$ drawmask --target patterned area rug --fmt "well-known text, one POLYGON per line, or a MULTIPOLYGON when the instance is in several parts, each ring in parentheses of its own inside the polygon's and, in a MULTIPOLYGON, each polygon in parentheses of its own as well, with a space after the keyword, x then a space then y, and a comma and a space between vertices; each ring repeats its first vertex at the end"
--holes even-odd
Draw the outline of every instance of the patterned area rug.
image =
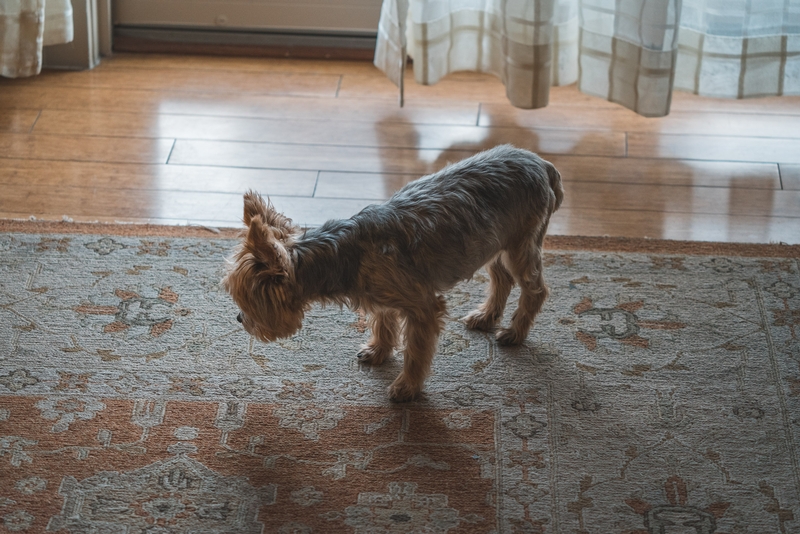
POLYGON ((294 533, 323 532, 726 534, 800 533, 800 279, 798 247, 699 245, 667 242, 553 238, 548 241, 546 276, 553 293, 525 345, 516 349, 499 348, 489 335, 468 331, 457 320, 482 300, 487 280, 481 273, 446 295, 451 312, 422 401, 409 404, 390 404, 384 391, 400 369, 399 357, 379 368, 359 367, 353 355, 368 336, 362 316, 347 310, 314 308, 298 336, 270 345, 252 341, 235 321, 236 309, 219 285, 224 259, 234 245, 229 235, 203 229, 0 223, 0 532, 125 533, 294 533))

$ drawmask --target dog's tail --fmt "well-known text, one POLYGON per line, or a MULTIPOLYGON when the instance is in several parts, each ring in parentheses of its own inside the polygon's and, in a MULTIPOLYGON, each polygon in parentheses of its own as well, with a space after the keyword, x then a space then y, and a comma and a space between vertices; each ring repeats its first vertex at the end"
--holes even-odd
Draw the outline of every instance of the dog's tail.
POLYGON ((555 197, 554 205, 551 206, 551 214, 557 210, 563 202, 564 192, 560 173, 550 162, 546 162, 546 170, 548 175, 550 187, 555 197))

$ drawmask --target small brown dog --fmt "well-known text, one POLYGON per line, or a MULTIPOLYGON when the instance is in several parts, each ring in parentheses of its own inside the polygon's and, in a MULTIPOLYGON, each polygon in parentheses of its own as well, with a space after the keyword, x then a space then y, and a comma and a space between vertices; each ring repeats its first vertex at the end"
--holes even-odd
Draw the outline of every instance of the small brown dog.
POLYGON ((252 190, 244 196, 245 237, 230 263, 223 284, 241 310, 238 318, 246 331, 264 342, 290 336, 301 328, 303 317, 311 302, 336 303, 367 312, 372 337, 357 355, 360 361, 378 365, 393 353, 402 326, 405 343, 403 370, 389 388, 389 396, 395 401, 409 401, 418 395, 429 372, 446 309, 442 293, 486 264, 490 276, 489 295, 484 304, 464 318, 469 329, 492 330, 500 319, 515 280, 522 292, 509 328, 498 329, 496 339, 503 346, 523 343, 548 294, 542 274, 542 245, 550 217, 563 201, 561 177, 553 165, 528 151, 504 145, 476 155, 406 185, 385 203, 369 206, 350 219, 330 221, 305 233, 252 190))

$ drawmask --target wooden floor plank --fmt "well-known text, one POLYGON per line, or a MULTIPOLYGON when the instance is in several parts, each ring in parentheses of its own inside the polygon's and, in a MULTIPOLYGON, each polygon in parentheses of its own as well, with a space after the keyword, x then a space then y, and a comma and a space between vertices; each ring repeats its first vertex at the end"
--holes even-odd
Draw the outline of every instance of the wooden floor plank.
POLYGON ((208 228, 209 236, 217 233, 219 228, 242 228, 241 216, 236 220, 229 221, 209 220, 194 217, 190 219, 166 218, 147 218, 104 216, 94 214, 86 215, 68 215, 64 214, 58 215, 51 213, 36 213, 21 210, 19 211, 0 211, 0 219, 20 220, 24 221, 33 220, 53 222, 97 223, 108 224, 148 224, 178 226, 204 226, 208 228))
POLYGON ((777 165, 773 163, 743 163, 719 161, 707 161, 672 159, 590 157, 570 155, 547 155, 546 158, 558 168, 564 180, 571 182, 600 182, 622 184, 678 185, 680 186, 770 189, 781 189, 781 184, 777 165))
POLYGON ((688 135, 673 135, 642 133, 630 133, 628 137, 628 155, 632 157, 689 159, 750 162, 782 162, 796 164, 800 163, 800 139, 714 136, 688 135))
POLYGON ((324 198, 350 198, 357 197, 362 199, 381 200, 387 199, 405 185, 420 177, 415 174, 360 173, 322 171, 319 175, 314 196, 324 198))
MULTIPOLYGON (((4 187, 4 193, 0 198, 0 212, 8 214, 13 218, 26 218, 33 217, 49 220, 59 220, 64 217, 83 220, 93 218, 112 219, 117 221, 167 219, 189 221, 201 221, 228 226, 240 226, 243 214, 243 199, 240 193, 189 192, 181 191, 125 190, 106 188, 81 188, 58 186, 13 186, 4 187)), ((271 195, 270 199, 277 209, 300 225, 317 226, 332 218, 347 218, 374 202, 368 200, 307 198, 303 197, 271 195)))
POLYGON ((40 109, 49 110, 155 114, 159 113, 189 115, 251 118, 378 122, 399 122, 419 124, 476 125, 479 106, 478 102, 458 101, 437 102, 425 101, 408 102, 402 109, 397 103, 378 100, 348 99, 306 96, 283 96, 239 93, 234 87, 222 97, 220 93, 116 88, 94 88, 90 91, 80 87, 73 87, 6 85, 0 82, 0 111, 27 108, 31 111, 40 109))
POLYGON ((620 131, 662 134, 678 134, 789 138, 800 139, 800 117, 796 115, 769 115, 754 113, 734 113, 722 112, 672 111, 668 116, 656 119, 643 117, 629 110, 621 108, 601 108, 586 114, 575 113, 574 108, 566 106, 551 106, 535 110, 520 110, 504 104, 486 104, 481 107, 480 125, 550 128, 561 128, 609 131, 620 131))
POLYGON ((424 150, 399 148, 351 147, 308 145, 278 144, 185 140, 177 140, 169 162, 173 164, 193 164, 223 167, 278 168, 331 171, 405 173, 422 175, 440 169, 449 161, 456 161, 471 155, 471 151, 460 151, 424 150))
POLYGON ((378 123, 400 122, 405 123, 474 126, 477 122, 479 104, 475 102, 452 100, 445 102, 417 101, 400 107, 398 103, 379 100, 307 97, 231 94, 222 99, 212 94, 197 94, 193 95, 172 95, 161 99, 155 112, 191 115, 249 117, 253 118, 337 121, 352 121, 378 123))
POLYGON ((103 188, 151 190, 156 191, 233 193, 240 194, 251 188, 278 195, 311 197, 314 191, 318 172, 281 169, 259 169, 206 167, 194 165, 139 164, 74 161, 57 162, 27 159, 4 159, 0 165, 0 184, 22 186, 51 186, 103 188))
POLYGON ((712 187, 687 187, 683 186, 628 184, 624 187, 614 184, 586 182, 573 182, 565 185, 566 192, 563 206, 572 210, 591 209, 650 211, 662 213, 686 213, 778 217, 795 217, 800 230, 800 192, 796 191, 761 189, 735 189, 712 187))
MULTIPOLYGON (((215 220, 223 216, 232 216, 235 203, 242 200, 240 195, 204 192, 133 190, 106 188, 67 187, 54 185, 42 186, 31 186, 9 185, 4 187, 4 192, 0 199, 0 211, 9 212, 19 211, 21 204, 26 206, 25 214, 39 217, 52 216, 87 216, 114 217, 118 220, 124 220, 128 218, 158 218, 191 219, 202 213, 206 219, 215 220)), ((237 217, 241 218, 241 208, 237 213, 237 217)))
POLYGON ((39 115, 39 110, 33 109, 12 109, 0 112, 0 133, 29 133, 33 127, 39 115))
POLYGON ((353 73, 368 75, 380 72, 370 61, 310 59, 295 59, 288 61, 283 58, 231 56, 215 56, 168 54, 158 54, 114 53, 114 55, 104 59, 98 68, 105 69, 148 69, 157 68, 214 71, 246 71, 291 73, 334 74, 338 75, 353 73))
POLYGON ((122 163, 165 163, 174 143, 174 139, 144 139, 101 137, 85 137, 65 135, 41 135, 0 133, 0 162, 5 158, 17 158, 68 161, 92 161, 122 163))
POLYGON ((783 189, 788 190, 793 190, 795 191, 800 190, 800 165, 782 164, 780 166, 780 175, 783 189))
POLYGON ((641 237, 659 239, 753 243, 798 243, 798 220, 794 218, 768 217, 732 217, 723 215, 692 213, 661 213, 657 211, 620 211, 596 209, 565 209, 556 212, 549 226, 548 233, 554 235, 571 235, 641 237))
POLYGON ((211 76, 207 71, 178 69, 151 68, 147 69, 97 69, 90 71, 45 71, 35 78, 4 79, 2 85, 30 87, 46 84, 61 87, 138 89, 214 93, 230 93, 232 87, 242 93, 322 96, 335 97, 341 77, 335 74, 264 72, 254 72, 230 70, 217 71, 211 76))

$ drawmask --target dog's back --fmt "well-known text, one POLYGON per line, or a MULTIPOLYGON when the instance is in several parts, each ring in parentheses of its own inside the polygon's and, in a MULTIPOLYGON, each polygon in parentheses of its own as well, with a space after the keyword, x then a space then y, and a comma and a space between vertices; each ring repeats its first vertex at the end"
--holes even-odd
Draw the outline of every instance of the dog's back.
POLYGON ((363 241, 377 245, 388 261, 400 262, 401 266, 414 271, 437 287, 446 288, 471 275, 500 251, 522 240, 527 240, 540 228, 543 233, 550 216, 561 204, 563 197, 560 175, 552 165, 531 152, 508 145, 502 145, 449 166, 436 173, 426 176, 407 185, 385 203, 366 208, 353 218, 361 232, 365 233, 363 241))

